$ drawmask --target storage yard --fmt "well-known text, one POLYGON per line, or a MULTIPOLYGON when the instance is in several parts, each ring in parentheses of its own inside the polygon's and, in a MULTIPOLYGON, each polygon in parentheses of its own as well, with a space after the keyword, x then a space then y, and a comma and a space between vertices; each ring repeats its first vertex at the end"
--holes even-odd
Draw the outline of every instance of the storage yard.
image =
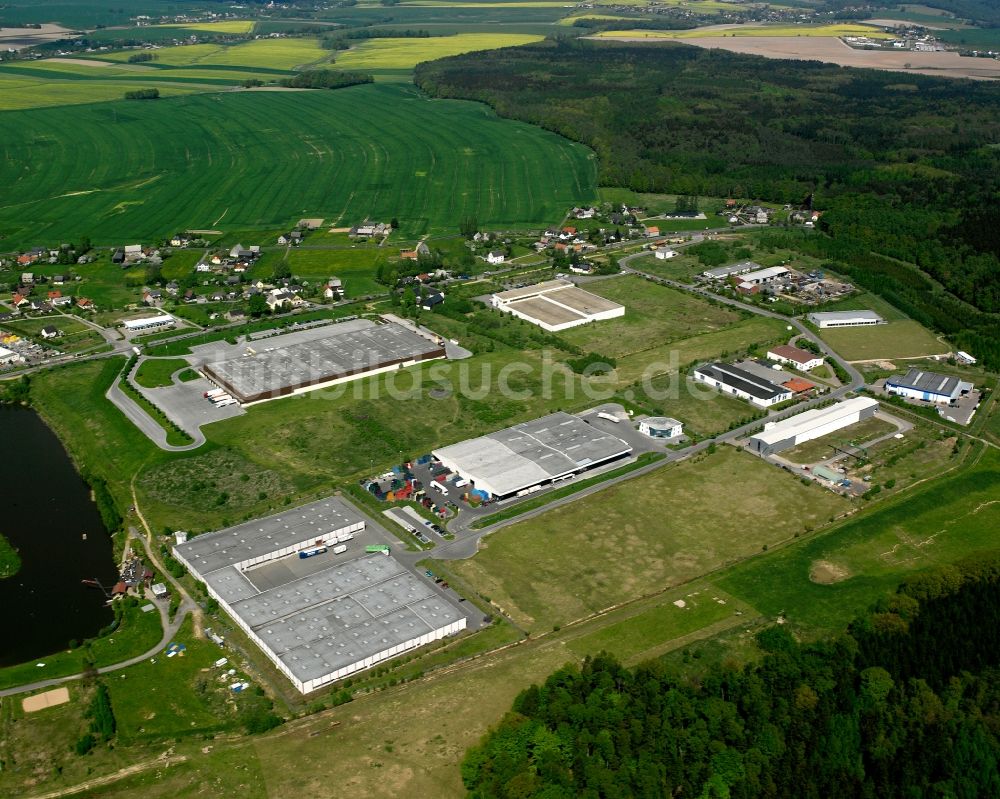
POLYGON ((470 482, 475 489, 486 492, 491 498, 502 498, 527 493, 595 467, 628 456, 633 451, 631 446, 615 436, 601 431, 579 418, 563 412, 558 412, 533 421, 520 424, 487 435, 435 450, 434 455, 446 468, 457 473, 470 482))
POLYGON ((204 374, 242 404, 254 403, 352 380, 429 360, 445 357, 444 345, 397 323, 376 324, 365 319, 338 324, 323 337, 305 341, 294 341, 283 335, 246 345, 243 355, 209 363, 204 368, 204 374))
POLYGON ((364 545, 367 540, 365 519, 341 499, 331 497, 286 512, 197 537, 174 547, 174 555, 196 578, 205 581, 208 592, 300 692, 306 693, 430 642, 464 630, 468 622, 464 613, 429 582, 418 577, 389 554, 389 546, 383 543, 364 545))

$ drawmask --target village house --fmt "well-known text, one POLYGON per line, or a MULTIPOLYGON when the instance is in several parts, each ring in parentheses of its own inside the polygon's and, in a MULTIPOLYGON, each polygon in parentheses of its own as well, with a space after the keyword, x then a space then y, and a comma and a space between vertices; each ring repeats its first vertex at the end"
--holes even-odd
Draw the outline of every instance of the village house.
POLYGON ((40 331, 42 338, 47 340, 59 337, 62 332, 53 326, 49 325, 42 328, 40 331))
POLYGON ((490 251, 485 257, 488 264, 495 265, 504 263, 506 257, 504 252, 500 251, 490 251))
POLYGON ((94 305, 93 301, 88 298, 78 297, 76 301, 77 307, 83 310, 92 311, 96 310, 96 306, 94 305))
POLYGON ((331 277, 324 286, 323 291, 324 299, 337 300, 343 299, 345 295, 343 284, 339 278, 331 277))

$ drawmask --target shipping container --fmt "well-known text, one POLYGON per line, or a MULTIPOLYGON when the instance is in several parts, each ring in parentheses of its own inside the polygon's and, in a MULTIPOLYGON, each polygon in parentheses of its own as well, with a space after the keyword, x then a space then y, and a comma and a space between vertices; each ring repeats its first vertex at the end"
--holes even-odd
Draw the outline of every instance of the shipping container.
POLYGON ((305 559, 327 552, 327 546, 317 546, 308 549, 299 551, 298 555, 300 559, 305 559))

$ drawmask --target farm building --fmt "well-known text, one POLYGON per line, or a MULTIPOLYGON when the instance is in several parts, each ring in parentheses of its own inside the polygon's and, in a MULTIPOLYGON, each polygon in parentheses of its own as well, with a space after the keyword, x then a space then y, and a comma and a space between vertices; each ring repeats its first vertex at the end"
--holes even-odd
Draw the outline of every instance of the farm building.
POLYGON ((176 321, 170 314, 161 314, 160 315, 132 320, 127 320, 122 323, 127 333, 132 333, 149 330, 158 329, 174 325, 176 321))
POLYGON ((639 421, 639 432, 652 438, 674 438, 683 435, 683 427, 682 423, 675 419, 667 417, 650 417, 639 421))
POLYGON ((808 371, 823 364, 824 358, 801 348, 790 345, 781 345, 770 348, 767 353, 767 358, 782 363, 789 364, 803 371, 808 371))
POLYGON ((195 538, 173 548, 174 556, 205 584, 208 592, 300 692, 306 693, 418 647, 466 628, 466 618, 459 610, 390 556, 375 553, 359 557, 333 554, 334 545, 365 530, 365 521, 353 508, 333 497, 275 515, 195 538), (303 559, 301 552, 317 553, 303 559))
POLYGON ((905 375, 889 377, 885 382, 885 392, 907 398, 945 404, 951 403, 973 390, 974 385, 958 378, 925 371, 915 368, 909 370, 905 375))
POLYGON ((837 403, 827 408, 809 410, 779 422, 765 424, 764 430, 750 438, 749 443, 750 450, 762 455, 770 455, 838 430, 869 418, 875 414, 879 406, 876 400, 864 397, 858 397, 837 403))
POLYGON ((553 280, 522 288, 499 292, 492 295, 490 302, 493 307, 517 316, 552 332, 560 331, 590 322, 610 319, 624 316, 625 310, 624 306, 576 287, 571 281, 553 280))
POLYGON ((408 366, 446 356, 443 345, 429 337, 394 322, 378 324, 365 320, 355 320, 336 325, 334 332, 321 338, 302 341, 292 335, 269 338, 267 344, 248 348, 245 355, 207 364, 204 369, 205 375, 242 403, 252 403, 303 392, 408 366))
POLYGON ((808 319, 820 329, 878 325, 885 322, 876 312, 868 310, 860 310, 858 311, 816 312, 808 314, 808 319))
POLYGON ((792 391, 773 381, 730 364, 712 363, 696 368, 692 374, 695 380, 717 388, 723 393, 737 396, 761 407, 768 407, 791 399, 793 395, 792 391))
POLYGON ((709 269, 701 273, 701 277, 708 280, 721 280, 733 276, 742 275, 764 269, 761 265, 752 261, 744 261, 735 264, 709 269))
POLYGON ((632 452, 631 446, 615 436, 602 432, 576 416, 561 411, 533 421, 522 423, 491 434, 435 450, 434 454, 444 466, 472 483, 475 487, 498 499, 526 493, 628 455, 632 452))

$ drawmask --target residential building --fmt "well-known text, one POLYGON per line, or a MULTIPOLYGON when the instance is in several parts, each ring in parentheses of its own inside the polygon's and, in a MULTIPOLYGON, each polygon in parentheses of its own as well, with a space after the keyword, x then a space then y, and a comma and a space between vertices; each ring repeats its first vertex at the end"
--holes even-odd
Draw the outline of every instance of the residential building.
POLYGON ((661 260, 667 260, 679 256, 678 252, 667 247, 658 247, 654 250, 655 258, 661 260))
POLYGON ((49 325, 41 328, 40 333, 42 337, 47 340, 59 337, 61 335, 61 331, 54 326, 49 325))
POLYGON ((487 263, 494 265, 504 263, 506 257, 504 252, 500 251, 491 251, 487 254, 486 259, 487 263))
POLYGON ((789 364, 803 371, 808 371, 818 367, 823 364, 824 360, 823 356, 815 354, 804 349, 790 345, 781 345, 770 348, 767 353, 767 358, 782 363, 789 364))

